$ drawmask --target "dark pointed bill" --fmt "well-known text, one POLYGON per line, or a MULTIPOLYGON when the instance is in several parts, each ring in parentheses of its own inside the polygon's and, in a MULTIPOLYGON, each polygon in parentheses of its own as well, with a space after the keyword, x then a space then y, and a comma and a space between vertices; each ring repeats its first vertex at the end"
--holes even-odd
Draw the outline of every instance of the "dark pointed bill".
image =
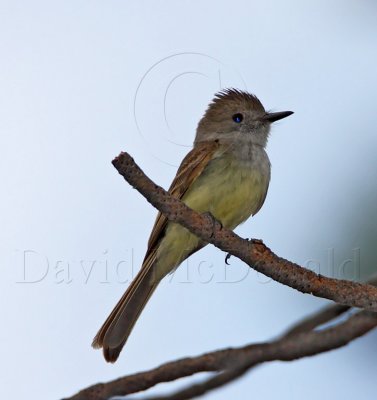
POLYGON ((293 112, 291 111, 284 111, 280 112, 276 112, 268 113, 263 117, 263 119, 268 121, 271 122, 271 123, 287 117, 293 114, 293 112))

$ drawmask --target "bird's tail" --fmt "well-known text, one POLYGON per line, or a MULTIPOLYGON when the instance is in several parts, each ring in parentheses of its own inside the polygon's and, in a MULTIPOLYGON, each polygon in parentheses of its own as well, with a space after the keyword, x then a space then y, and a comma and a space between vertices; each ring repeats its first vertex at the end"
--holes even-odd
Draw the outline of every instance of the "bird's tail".
POLYGON ((156 288, 160 280, 153 276, 154 270, 153 266, 155 262, 155 257, 152 253, 144 262, 140 271, 112 311, 98 332, 93 341, 92 346, 95 348, 103 348, 103 353, 107 362, 115 362, 117 359, 131 332, 139 316, 153 292, 156 288))

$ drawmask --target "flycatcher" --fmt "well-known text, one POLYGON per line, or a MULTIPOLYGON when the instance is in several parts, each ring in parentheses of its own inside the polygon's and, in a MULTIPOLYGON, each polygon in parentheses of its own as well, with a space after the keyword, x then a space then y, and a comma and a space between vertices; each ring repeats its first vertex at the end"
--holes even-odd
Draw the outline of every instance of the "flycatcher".
MULTIPOLYGON (((271 123, 291 115, 292 111, 274 112, 267 112, 257 97, 249 93, 234 89, 226 89, 216 94, 198 125, 193 148, 183 160, 169 189, 169 193, 180 199, 189 207, 201 213, 209 212, 228 229, 233 229, 260 210, 266 197, 270 179, 270 162, 265 150, 270 130, 271 123)), ((174 270, 189 256, 207 244, 178 224, 170 222, 159 212, 150 236, 146 253, 141 269, 113 310, 93 340, 93 348, 102 348, 106 361, 115 362, 127 340, 140 314, 159 283, 166 275, 174 270)))

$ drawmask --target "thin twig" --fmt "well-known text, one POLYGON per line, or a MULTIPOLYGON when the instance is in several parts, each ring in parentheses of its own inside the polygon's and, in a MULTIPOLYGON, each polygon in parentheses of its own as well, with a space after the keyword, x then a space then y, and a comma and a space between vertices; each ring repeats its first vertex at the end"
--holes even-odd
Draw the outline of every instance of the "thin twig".
MULTIPOLYGON (((220 388, 222 386, 239 378, 247 372, 249 368, 237 368, 224 371, 217 374, 213 377, 208 379, 201 383, 193 384, 172 394, 164 396, 160 396, 148 397, 138 400, 181 400, 192 399, 199 396, 204 394, 212 390, 220 388)), ((130 397, 129 400, 133 400, 130 397)))
POLYGON ((324 324, 338 317, 348 311, 351 307, 336 304, 336 305, 329 306, 315 314, 308 317, 299 322, 299 323, 288 330, 284 335, 284 337, 292 336, 302 332, 307 332, 312 330, 319 326, 324 324))

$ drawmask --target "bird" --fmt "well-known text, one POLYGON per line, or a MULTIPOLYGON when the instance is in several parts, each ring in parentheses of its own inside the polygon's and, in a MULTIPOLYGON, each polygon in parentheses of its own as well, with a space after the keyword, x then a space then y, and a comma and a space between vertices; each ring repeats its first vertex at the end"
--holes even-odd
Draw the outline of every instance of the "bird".
MULTIPOLYGON (((192 150, 184 157, 170 186, 169 193, 197 212, 209 213, 225 227, 232 230, 258 212, 264 203, 269 188, 271 165, 266 150, 271 124, 292 114, 292 111, 270 112, 266 110, 258 98, 254 94, 234 88, 227 88, 216 93, 198 124, 192 150)), ((159 211, 150 235, 145 256, 140 270, 97 333, 91 345, 95 348, 102 348, 105 360, 112 363, 116 361, 143 309, 158 285, 164 277, 175 270, 184 260, 207 244, 179 224, 170 221, 159 211)))

